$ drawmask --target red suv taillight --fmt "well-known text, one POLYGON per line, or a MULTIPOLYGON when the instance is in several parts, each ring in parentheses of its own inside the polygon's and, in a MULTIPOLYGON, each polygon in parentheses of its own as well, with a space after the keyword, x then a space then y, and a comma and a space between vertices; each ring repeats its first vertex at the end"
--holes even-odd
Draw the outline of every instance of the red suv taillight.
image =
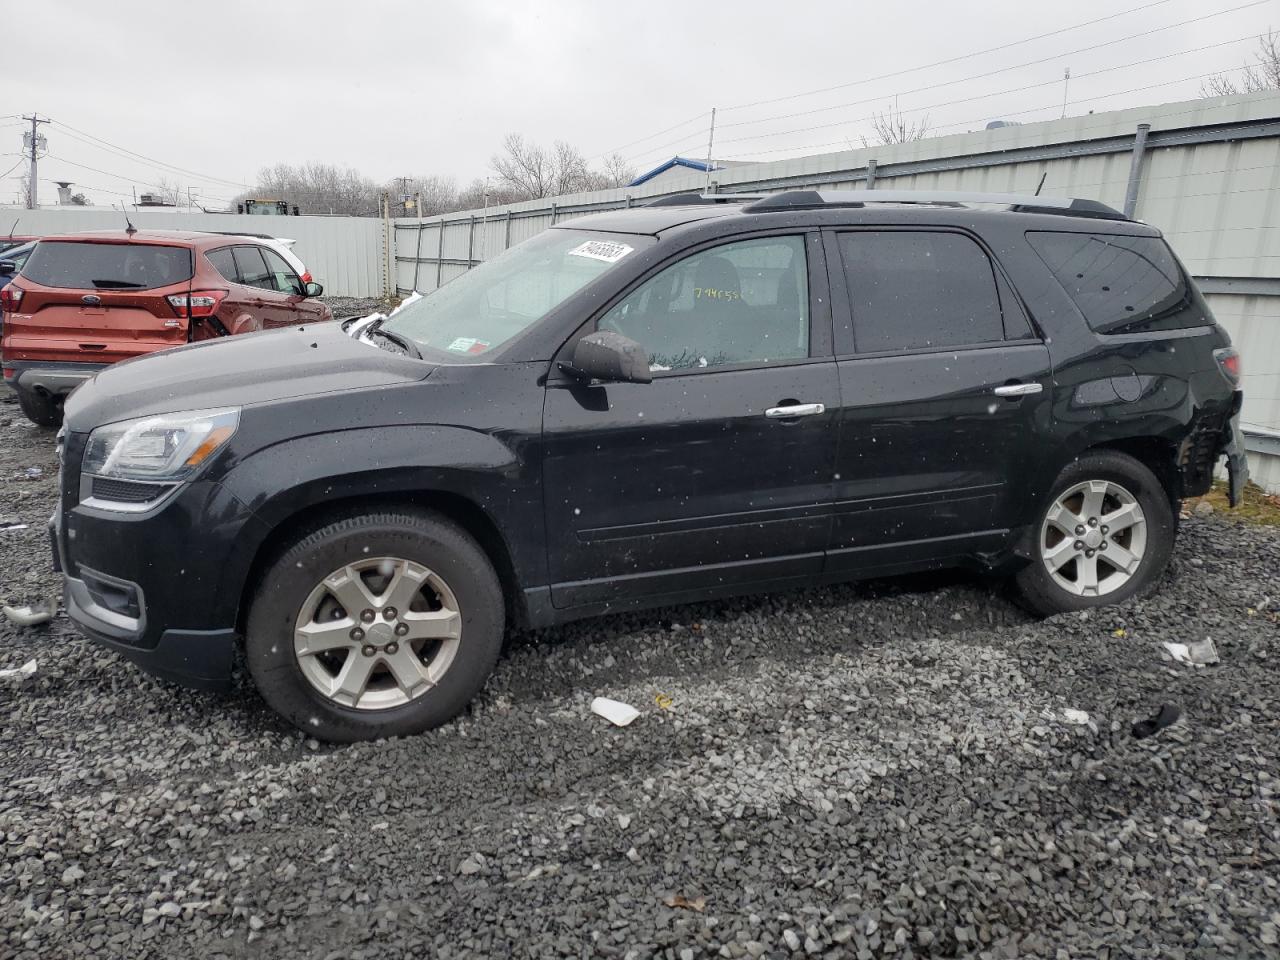
POLYGON ((9 312, 15 312, 19 309, 24 291, 11 282, 0 290, 0 309, 9 312))
POLYGON ((1241 376, 1241 361, 1238 352, 1232 347, 1216 349, 1214 355, 1220 369, 1224 375, 1233 385, 1238 384, 1241 376))
POLYGON ((198 319, 213 316, 222 300, 226 297, 228 291, 220 290, 205 290, 203 291, 194 291, 189 294, 179 294, 171 295, 166 298, 180 318, 198 319))

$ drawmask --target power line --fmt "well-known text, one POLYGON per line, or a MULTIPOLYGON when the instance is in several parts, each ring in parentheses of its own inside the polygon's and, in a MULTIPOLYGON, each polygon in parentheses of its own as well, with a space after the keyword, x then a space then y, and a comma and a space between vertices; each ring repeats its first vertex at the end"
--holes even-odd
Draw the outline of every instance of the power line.
MULTIPOLYGON (((1076 74, 1076 80, 1160 61, 1256 39, 1259 35, 1256 34, 1163 55, 1076 74)), ((1055 78, 1048 80, 984 94, 938 102, 905 110, 901 113, 912 113, 981 100, 1059 84, 1061 79, 1055 78)), ((875 119, 875 114, 844 119, 827 123, 720 140, 721 144, 763 139, 841 126, 875 119)))
MULTIPOLYGON (((1204 21, 1238 11, 1265 1, 1255 0, 1255 2, 1148 30, 1057 54, 1050 58, 1041 58, 953 80, 939 82, 907 90, 895 91, 895 96, 902 96, 934 90, 940 87, 982 79, 1008 72, 1042 64, 1048 59, 1059 59, 1101 49, 1179 27, 1204 21)), ((742 126, 821 113, 877 101, 882 97, 871 97, 855 101, 768 117, 722 124, 723 127, 742 126)))
POLYGON ((693 122, 703 120, 708 114, 704 111, 683 121, 644 137, 632 141, 610 150, 604 151, 589 158, 593 160, 618 152, 683 127, 693 122))
MULTIPOLYGON (((1168 0, 1157 0, 1157 2, 1149 3, 1107 16, 983 50, 923 65, 834 86, 736 106, 725 109, 736 110, 752 106, 789 100, 897 76, 933 67, 947 64, 1006 49, 1110 20, 1129 14, 1161 5, 1168 0)), ((936 83, 902 92, 909 93, 918 93, 1000 74, 1038 64, 1047 59, 1055 59, 1104 48, 1179 27, 1200 22, 1259 5, 1267 0, 1254 0, 1245 4, 1115 39, 1058 54, 1053 57, 1030 61, 1013 66, 985 72, 957 80, 936 83)), ((805 116, 867 103, 875 102, 879 96, 841 104, 763 118, 725 123, 723 127, 743 126, 800 116, 805 116)), ((869 116, 825 124, 808 126, 751 137, 745 137, 718 141, 722 143, 732 143, 821 129, 874 119, 869 116)), ((626 159, 626 163, 631 163, 663 153, 678 144, 686 143, 690 133, 663 146, 647 149, 626 159)), ((1035 84, 983 96, 994 96, 1059 83, 1059 78, 1044 84, 1035 84)), ((977 97, 954 100, 932 106, 943 106, 982 98, 977 97)), ((664 132, 668 132, 704 116, 700 114, 690 120, 668 128, 664 132)), ((1169 58, 1165 56, 1124 65, 1130 66, 1169 58)), ((660 135, 660 132, 633 142, 639 143, 660 135)), ((1106 71, 1094 71, 1088 74, 1077 74, 1078 78, 1106 71)), ((699 144, 692 144, 689 149, 697 149, 699 144)), ((677 155, 686 149, 682 146, 677 155)), ((760 152, 781 152, 776 150, 760 152)), ((915 109, 931 109, 931 107, 915 109)))
POLYGON ((1156 1, 1125 10, 1100 18, 1072 25, 1041 34, 978 51, 952 57, 930 63, 818 89, 740 104, 723 108, 727 111, 791 100, 879 80, 887 79, 930 68, 945 65, 1007 49, 1090 26, 1163 4, 1169 0, 1154 0, 1156 1))
MULTIPOLYGON (((61 121, 53 121, 58 126, 93 141, 88 145, 124 154, 131 158, 144 161, 158 169, 166 169, 210 183, 220 183, 227 186, 249 188, 250 184, 205 174, 165 162, 124 148, 61 121)), ((72 139, 81 139, 73 136, 72 139)))
MULTIPOLYGON (((1078 105, 1131 93, 1135 93, 1219 75, 1233 73, 1249 68, 1247 66, 1221 69, 1137 88, 1129 88, 1091 97, 1070 101, 1068 105, 1078 105)), ((793 151, 811 150, 829 146, 839 146, 847 144, 847 138, 837 141, 748 151, 748 155, 753 156, 793 151)), ((1056 102, 1016 111, 1003 111, 1005 117, 1016 116, 1047 110, 1060 110, 1061 102, 1056 102)), ((985 121, 985 117, 941 125, 933 129, 944 129, 967 126, 985 121)), ((1202 105, 1176 114, 1167 114, 1162 118, 1197 112, 1203 109, 1202 105)), ((1077 135, 1102 126, 1112 126, 1108 123, 1077 129, 1077 135)), ((1274 96, 1274 92, 1268 92, 1265 96, 1274 96)))
MULTIPOLYGON (((171 187, 158 183, 107 171, 50 154, 46 154, 46 158, 61 163, 67 164, 121 180, 139 184, 161 190, 171 189, 171 187)), ((208 198, 230 203, 229 199, 208 194, 208 198)))

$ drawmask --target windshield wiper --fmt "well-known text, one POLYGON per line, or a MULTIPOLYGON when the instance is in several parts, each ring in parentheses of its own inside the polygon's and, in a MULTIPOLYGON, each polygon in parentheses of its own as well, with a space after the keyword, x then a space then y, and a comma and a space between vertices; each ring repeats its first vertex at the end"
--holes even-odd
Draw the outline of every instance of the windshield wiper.
POLYGON ((136 289, 144 287, 144 284, 127 281, 115 280, 95 280, 89 281, 98 289, 136 289))
POLYGON ((382 329, 382 325, 386 318, 384 317, 375 321, 360 334, 364 336, 380 336, 399 346, 414 359, 422 359, 421 351, 412 340, 399 334, 382 329))

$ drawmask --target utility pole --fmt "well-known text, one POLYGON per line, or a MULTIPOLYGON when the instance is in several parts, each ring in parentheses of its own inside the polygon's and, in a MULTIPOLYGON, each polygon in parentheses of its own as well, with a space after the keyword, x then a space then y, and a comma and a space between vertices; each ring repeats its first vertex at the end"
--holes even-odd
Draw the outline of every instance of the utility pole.
POLYGON ((23 116, 21 119, 31 121, 31 131, 23 137, 28 151, 30 165, 27 209, 37 209, 37 198, 38 176, 37 170, 38 152, 45 140, 38 134, 38 125, 50 123, 49 119, 40 119, 36 114, 29 116, 23 116))
POLYGON ((1064 71, 1064 91, 1061 118, 1065 118, 1068 101, 1068 92, 1070 76, 1070 70, 1068 66, 1064 71))
POLYGON ((711 111, 710 120, 710 126, 708 147, 706 165, 706 191, 710 193, 712 161, 716 110, 714 106, 711 111))

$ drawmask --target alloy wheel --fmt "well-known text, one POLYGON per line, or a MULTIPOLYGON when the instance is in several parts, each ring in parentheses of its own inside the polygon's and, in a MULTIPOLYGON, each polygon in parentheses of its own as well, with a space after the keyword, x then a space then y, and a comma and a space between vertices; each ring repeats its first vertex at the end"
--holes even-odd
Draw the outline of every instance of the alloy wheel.
POLYGON ((1147 546, 1147 520, 1135 496, 1121 484, 1108 480, 1095 479, 1075 484, 1062 493, 1049 508, 1040 533, 1040 558, 1056 585, 1077 596, 1090 597, 1108 595, 1128 583, 1140 568, 1147 546))
POLYGON ((343 706, 364 710, 377 710, 401 706, 424 695, 441 680, 453 661, 460 644, 462 619, 456 597, 442 577, 424 566, 400 557, 367 558, 335 569, 311 590, 298 611, 294 633, 294 652, 304 678, 323 696, 343 706))

